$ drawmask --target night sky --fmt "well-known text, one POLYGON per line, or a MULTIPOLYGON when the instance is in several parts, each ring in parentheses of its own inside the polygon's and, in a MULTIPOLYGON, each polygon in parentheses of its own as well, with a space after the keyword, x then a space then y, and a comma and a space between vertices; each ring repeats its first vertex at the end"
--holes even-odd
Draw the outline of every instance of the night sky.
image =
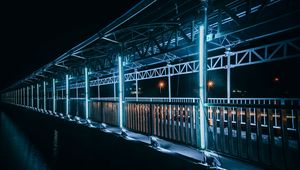
MULTIPOLYGON (((18 80, 27 76, 44 65, 50 62, 65 52, 94 34, 139 2, 138 0, 125 1, 117 0, 111 0, 100 3, 103 1, 83 1, 79 2, 75 1, 23 1, 20 0, 16 1, 9 1, 1 4, 0 10, 1 24, 0 28, 1 36, 1 58, 0 75, 1 73, 0 89, 3 89, 13 84, 18 80)), ((232 90, 239 90, 245 92, 244 94, 232 93, 232 97, 300 97, 299 83, 298 78, 300 59, 293 60, 274 62, 232 69, 232 90), (278 82, 274 81, 276 77, 280 78, 278 82)), ((180 96, 192 97, 197 96, 197 82, 193 81, 198 75, 193 75, 179 78, 174 77, 172 81, 172 96, 182 97, 180 96)), ((214 81, 216 85, 208 91, 208 97, 226 97, 226 70, 208 72, 208 80, 214 81)), ((142 96, 167 96, 167 88, 160 93, 157 83, 161 80, 150 80, 144 83, 150 87, 148 89, 144 88, 142 96)), ((265 42, 262 39, 262 44, 271 42, 265 42)))
POLYGON ((18 80, 27 76, 37 69, 53 60, 63 53, 91 36, 111 22, 139 2, 138 0, 129 0, 123 1, 119 0, 99 1, 61 1, 57 0, 27 1, 18 0, 12 1, 1 2, 0 9, 0 14, 1 52, 1 58, 0 75, 1 73, 0 89, 4 89, 14 83, 18 80))

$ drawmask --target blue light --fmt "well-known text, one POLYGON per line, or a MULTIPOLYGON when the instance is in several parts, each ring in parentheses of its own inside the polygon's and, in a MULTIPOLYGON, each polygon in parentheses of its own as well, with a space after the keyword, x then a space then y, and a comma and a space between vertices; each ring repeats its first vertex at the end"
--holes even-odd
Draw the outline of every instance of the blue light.
POLYGON ((123 74, 122 76, 123 68, 122 58, 119 54, 118 59, 118 66, 119 72, 118 76, 119 80, 119 127, 122 128, 123 126, 123 96, 122 98, 123 94, 123 80, 122 78, 123 74))
POLYGON ((205 129, 204 122, 205 124, 204 107, 204 95, 205 85, 203 79, 204 81, 204 74, 206 74, 204 71, 204 49, 204 42, 205 44, 204 35, 204 26, 202 25, 200 25, 199 30, 199 82, 200 90, 199 88, 200 100, 199 104, 200 110, 200 145, 201 149, 205 149, 205 137, 204 132, 205 134, 205 129))
POLYGON ((52 82, 53 88, 52 94, 53 92, 52 96, 53 94, 53 112, 57 111, 56 110, 56 100, 55 96, 56 98, 55 93, 56 93, 55 84, 55 80, 54 78, 52 82))
POLYGON ((69 77, 70 76, 66 75, 66 113, 68 116, 69 112, 69 77))
POLYGON ((31 105, 33 108, 34 102, 33 89, 33 85, 31 85, 31 105))
POLYGON ((88 119, 89 111, 88 102, 89 104, 88 98, 89 98, 88 94, 89 96, 88 91, 88 87, 89 89, 88 84, 88 70, 86 66, 85 69, 85 111, 86 119, 88 119))
POLYGON ((43 85, 44 99, 44 109, 46 109, 46 82, 44 80, 43 85))
POLYGON ((39 85, 38 83, 36 87, 37 89, 36 88, 37 97, 37 108, 39 108, 39 85))

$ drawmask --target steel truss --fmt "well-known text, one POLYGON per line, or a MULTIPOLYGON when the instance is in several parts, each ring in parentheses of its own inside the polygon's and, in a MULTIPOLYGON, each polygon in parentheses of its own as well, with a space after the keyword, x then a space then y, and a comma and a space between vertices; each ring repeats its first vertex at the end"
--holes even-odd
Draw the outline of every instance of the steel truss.
MULTIPOLYGON (((199 1, 190 0, 180 2, 177 6, 182 7, 182 12, 175 16, 167 16, 168 11, 160 11, 163 13, 158 17, 153 11, 158 6, 163 6, 168 7, 172 1, 160 1, 154 2, 146 1, 139 4, 137 11, 132 10, 87 40, 68 51, 52 62, 38 70, 26 78, 16 83, 12 88, 23 85, 27 85, 34 81, 34 82, 57 76, 57 73, 73 72, 79 75, 82 70, 77 71, 83 64, 88 65, 92 72, 97 72, 95 76, 105 77, 116 71, 117 59, 121 43, 123 46, 123 54, 124 60, 127 64, 125 69, 133 69, 154 63, 173 61, 178 56, 185 56, 197 50, 197 38, 199 25, 202 21, 197 20, 190 16, 197 15, 197 9, 203 6, 199 1), (126 25, 121 29, 117 30, 119 26, 134 16, 136 12, 146 11, 149 6, 149 22, 145 23, 143 17, 148 16, 144 14, 140 16, 136 25, 126 25), (179 20, 174 20, 174 18, 182 18, 179 20), (184 15, 188 13, 193 15, 184 15)), ((299 10, 294 9, 293 5, 288 6, 289 2, 286 0, 269 0, 263 1, 243 0, 241 1, 215 1, 211 4, 209 4, 207 45, 208 51, 212 51, 224 48, 230 46, 235 46, 241 43, 266 36, 269 33, 274 34, 299 27, 298 22, 291 22, 293 18, 299 14, 299 10), (271 23, 274 24, 278 20, 283 21, 287 20, 287 24, 279 24, 271 28, 268 33, 262 32, 253 34, 252 28, 259 28, 271 23)), ((222 55, 210 60, 216 60, 222 61, 222 55)), ((211 69, 217 68, 217 65, 211 65, 211 69)), ((171 12, 174 8, 165 8, 171 12)), ((111 81, 108 77, 105 81, 111 81)), ((215 61, 210 62, 215 64, 215 61)), ((263 55, 258 53, 261 57, 263 55)))
MULTIPOLYGON (((228 65, 227 60, 227 56, 232 58, 229 60, 231 61, 230 66, 231 68, 244 66, 263 63, 268 62, 277 61, 300 56, 300 37, 291 39, 271 44, 256 47, 239 51, 234 52, 229 56, 225 54, 211 57, 207 58, 207 67, 208 71, 210 71, 222 69, 226 69, 228 65)), ((199 63, 198 59, 193 61, 190 61, 172 65, 173 64, 168 64, 168 65, 151 69, 131 72, 124 74, 124 78, 125 82, 128 82, 138 80, 143 80, 157 78, 167 77, 169 73, 167 68, 170 68, 170 75, 173 76, 187 74, 195 73, 199 72, 199 63)), ((104 78, 99 78, 95 80, 90 81, 90 86, 98 86, 111 84, 118 83, 118 76, 111 76, 104 78)), ((71 89, 78 88, 84 88, 84 83, 82 82, 80 83, 72 84, 70 85, 71 89)), ((60 90, 64 89, 64 85, 57 88, 60 90)))

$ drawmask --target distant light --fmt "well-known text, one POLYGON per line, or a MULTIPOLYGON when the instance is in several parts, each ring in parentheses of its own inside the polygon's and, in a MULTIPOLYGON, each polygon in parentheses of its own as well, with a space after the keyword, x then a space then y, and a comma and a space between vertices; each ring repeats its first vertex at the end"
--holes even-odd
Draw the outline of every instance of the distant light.
POLYGON ((279 82, 280 78, 279 77, 275 77, 274 80, 275 82, 279 82))
POLYGON ((214 82, 210 80, 209 82, 208 80, 208 87, 211 88, 216 84, 214 82))
POLYGON ((159 83, 159 87, 162 88, 164 87, 164 82, 162 81, 160 82, 159 83))

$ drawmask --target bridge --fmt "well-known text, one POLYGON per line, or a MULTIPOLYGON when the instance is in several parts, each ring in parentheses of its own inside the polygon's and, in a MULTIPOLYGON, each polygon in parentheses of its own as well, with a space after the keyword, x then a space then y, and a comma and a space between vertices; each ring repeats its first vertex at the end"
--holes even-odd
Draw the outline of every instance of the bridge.
POLYGON ((258 164, 263 167, 279 169, 291 169, 298 165, 300 149, 300 98, 276 96, 269 97, 263 96, 250 98, 241 96, 235 98, 235 89, 231 88, 233 81, 232 72, 258 65, 267 65, 271 63, 299 62, 300 52, 300 29, 298 2, 291 0, 188 0, 183 1, 165 0, 143 0, 121 16, 92 36, 34 72, 1 92, 1 101, 16 107, 21 107, 94 127, 104 128, 109 127, 118 129, 118 133, 125 136, 134 133, 150 137, 150 143, 157 147, 156 140, 160 139, 194 149, 201 153, 216 153, 236 159, 258 164), (208 79, 209 74, 219 71, 225 73, 226 81, 222 81, 225 95, 211 97, 208 92, 215 84, 208 79), (179 82, 192 85, 179 91, 179 82))

